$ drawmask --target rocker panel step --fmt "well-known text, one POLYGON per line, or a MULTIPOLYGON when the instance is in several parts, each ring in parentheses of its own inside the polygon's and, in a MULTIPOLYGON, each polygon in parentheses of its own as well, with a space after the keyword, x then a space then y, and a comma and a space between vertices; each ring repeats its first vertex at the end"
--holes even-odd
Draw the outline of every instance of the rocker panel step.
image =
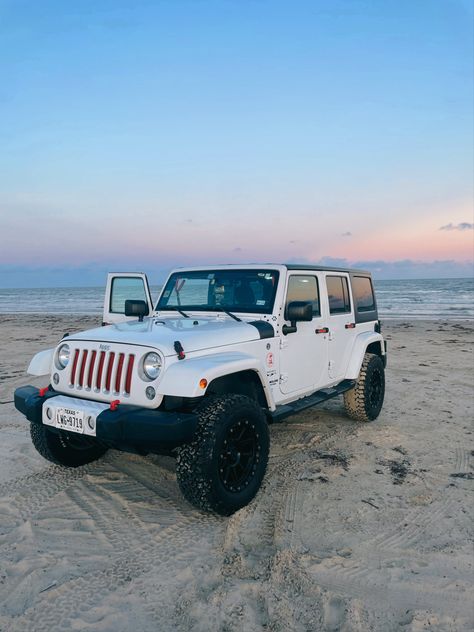
POLYGON ((273 422, 279 422, 294 414, 337 396, 354 387, 356 382, 353 380, 344 380, 340 383, 333 387, 321 389, 310 395, 302 398, 291 403, 278 406, 275 411, 269 413, 270 417, 273 422))

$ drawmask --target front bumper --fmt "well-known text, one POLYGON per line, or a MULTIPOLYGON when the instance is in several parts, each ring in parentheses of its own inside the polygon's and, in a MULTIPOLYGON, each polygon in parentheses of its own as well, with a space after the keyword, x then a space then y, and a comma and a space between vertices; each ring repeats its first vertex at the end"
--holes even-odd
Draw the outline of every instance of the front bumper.
MULTIPOLYGON (((197 427, 197 416, 193 413, 170 412, 143 408, 138 406, 120 404, 117 409, 113 411, 108 408, 99 413, 96 418, 96 438, 107 445, 118 449, 142 452, 166 452, 170 449, 191 441, 197 427)), ((33 386, 24 386, 15 390, 14 397, 15 406, 30 422, 42 424, 42 410, 44 401, 64 394, 49 390, 40 397, 39 389, 33 386)), ((83 400, 85 411, 91 402, 83 400)), ((52 432, 57 430, 51 427, 52 432)))

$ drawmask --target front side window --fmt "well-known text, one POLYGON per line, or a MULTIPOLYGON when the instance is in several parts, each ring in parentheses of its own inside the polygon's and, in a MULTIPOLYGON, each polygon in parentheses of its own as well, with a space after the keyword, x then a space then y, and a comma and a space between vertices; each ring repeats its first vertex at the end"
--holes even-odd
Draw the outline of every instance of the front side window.
POLYGON ((351 307, 349 295, 348 282, 346 277, 338 276, 327 276, 326 279, 329 302, 330 314, 336 314, 351 313, 351 307))
POLYGON ((278 284, 279 272, 275 270, 237 270, 216 270, 186 271, 173 273, 168 280, 157 305, 156 310, 172 310, 179 309, 193 311, 217 311, 221 308, 232 312, 257 313, 268 314, 272 312, 276 292, 278 284))
POLYGON ((134 277, 114 277, 112 281, 110 300, 110 312, 112 313, 125 314, 125 302, 127 299, 136 300, 142 300, 147 302, 147 296, 144 281, 142 278, 134 277))
POLYGON ((296 301, 312 302, 313 316, 320 316, 320 309, 319 290, 317 278, 313 276, 294 275, 289 277, 288 286, 287 299, 286 303, 287 305, 291 302, 296 301))

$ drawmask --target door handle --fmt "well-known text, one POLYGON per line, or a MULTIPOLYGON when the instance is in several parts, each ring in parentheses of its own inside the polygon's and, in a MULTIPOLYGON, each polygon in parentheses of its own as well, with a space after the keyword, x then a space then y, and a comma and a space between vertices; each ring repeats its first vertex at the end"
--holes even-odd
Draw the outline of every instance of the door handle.
POLYGON ((315 330, 315 333, 318 334, 324 334, 329 333, 329 328, 327 327, 323 327, 325 328, 320 328, 315 330))
POLYGON ((346 325, 345 323, 345 328, 348 329, 352 329, 356 327, 356 323, 347 323, 346 325))

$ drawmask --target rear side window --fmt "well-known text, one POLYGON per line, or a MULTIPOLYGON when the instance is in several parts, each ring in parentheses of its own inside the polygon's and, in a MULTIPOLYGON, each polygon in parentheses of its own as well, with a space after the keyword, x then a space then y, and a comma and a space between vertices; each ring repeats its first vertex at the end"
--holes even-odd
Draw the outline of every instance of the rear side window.
POLYGON ((319 290, 317 278, 313 276, 293 275, 295 276, 290 276, 288 284, 287 304, 294 301, 303 301, 312 302, 313 316, 320 316, 320 309, 319 290))
POLYGON ((339 276, 327 276, 326 279, 329 302, 330 314, 336 314, 351 313, 351 308, 347 278, 339 276))
POLYGON ((352 286, 354 301, 358 312, 369 312, 375 310, 375 299, 371 280, 369 277, 353 276, 352 279, 352 286))

